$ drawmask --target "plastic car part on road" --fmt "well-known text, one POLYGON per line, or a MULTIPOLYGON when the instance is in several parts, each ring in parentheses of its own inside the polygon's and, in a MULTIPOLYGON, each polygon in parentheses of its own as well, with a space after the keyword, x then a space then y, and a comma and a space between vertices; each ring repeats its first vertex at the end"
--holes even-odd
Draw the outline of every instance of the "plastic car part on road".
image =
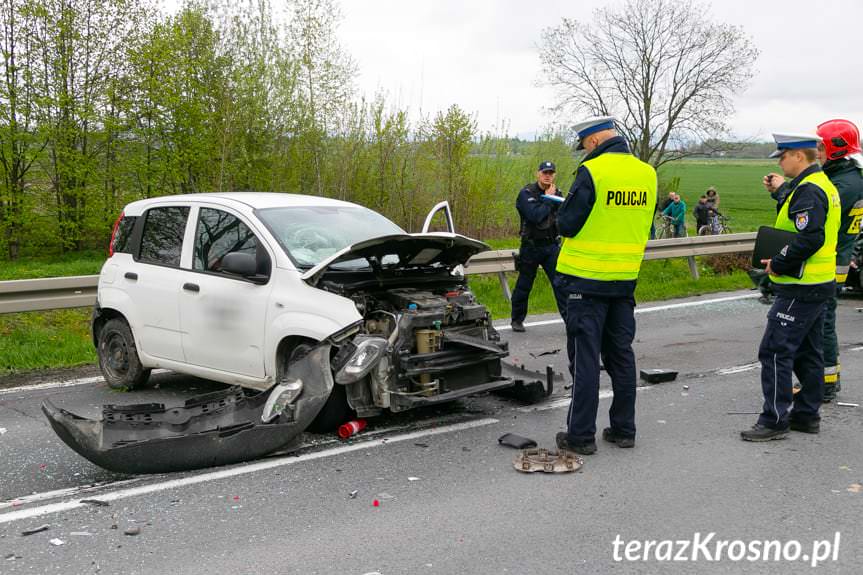
POLYGON ((324 405, 334 385, 329 364, 331 344, 325 343, 317 346, 289 367, 283 380, 302 380, 302 393, 273 423, 262 423, 261 416, 271 390, 249 396, 242 389, 235 387, 189 399, 180 407, 166 407, 162 404, 145 404, 121 406, 104 405, 100 421, 84 418, 57 407, 47 399, 41 406, 52 427, 63 441, 82 456, 99 466, 115 472, 132 474, 173 472, 235 463, 259 457, 280 449, 298 448, 298 439, 324 405))

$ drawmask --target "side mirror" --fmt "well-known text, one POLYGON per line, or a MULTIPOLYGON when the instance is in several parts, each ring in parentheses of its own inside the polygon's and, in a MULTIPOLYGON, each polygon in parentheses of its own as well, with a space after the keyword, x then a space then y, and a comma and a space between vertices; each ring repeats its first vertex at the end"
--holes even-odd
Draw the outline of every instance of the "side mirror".
POLYGON ((255 283, 266 283, 268 276, 257 273, 257 264, 256 257, 252 254, 240 252, 231 252, 223 257, 221 263, 221 270, 224 272, 241 276, 255 283))

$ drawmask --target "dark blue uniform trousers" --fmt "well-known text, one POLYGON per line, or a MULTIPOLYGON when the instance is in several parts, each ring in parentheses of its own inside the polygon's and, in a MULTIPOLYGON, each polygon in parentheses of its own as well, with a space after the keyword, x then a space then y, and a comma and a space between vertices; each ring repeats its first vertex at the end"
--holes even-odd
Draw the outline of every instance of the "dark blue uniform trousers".
POLYGON ((803 301, 799 299, 777 296, 768 314, 768 322, 759 350, 759 358, 762 367, 761 380, 764 399, 763 409, 758 421, 762 425, 775 429, 788 429, 790 417, 802 422, 820 420, 819 412, 823 394, 823 366, 822 344, 825 301, 803 301), (792 371, 797 377, 803 387, 797 394, 793 395, 792 371))
POLYGON ((512 294, 511 307, 511 320, 516 321, 523 321, 527 315, 529 295, 534 283, 539 266, 543 268, 549 280, 556 299, 557 306, 561 316, 565 318, 566 306, 565 300, 555 286, 556 267, 559 248, 555 243, 543 246, 534 246, 522 244, 519 253, 519 275, 512 294))
POLYGON ((634 315, 635 302, 633 297, 607 298, 577 293, 571 293, 567 299, 566 327, 569 359, 573 374, 572 399, 567 419, 568 432, 571 439, 580 442, 592 441, 595 437, 599 395, 600 358, 612 381, 613 398, 609 413, 611 427, 617 435, 635 438, 636 367, 632 345, 636 329, 634 315))

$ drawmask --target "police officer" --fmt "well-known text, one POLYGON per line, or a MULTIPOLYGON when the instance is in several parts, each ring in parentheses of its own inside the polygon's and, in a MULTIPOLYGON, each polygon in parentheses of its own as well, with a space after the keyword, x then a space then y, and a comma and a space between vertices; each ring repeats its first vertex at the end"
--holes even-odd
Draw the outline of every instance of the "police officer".
POLYGON ((552 286, 561 315, 565 314, 565 303, 554 288, 555 268, 559 251, 557 219, 557 213, 562 201, 562 194, 554 183, 556 172, 555 164, 547 160, 538 164, 537 181, 524 187, 519 193, 516 204, 521 220, 520 230, 521 242, 519 253, 518 278, 512 295, 511 306, 511 325, 513 332, 525 332, 523 323, 528 311, 528 300, 539 266, 542 266, 552 286))
POLYGON ((599 387, 600 357, 612 381, 614 396, 609 412, 611 426, 603 430, 603 439, 623 447, 634 447, 636 431, 635 420, 636 382, 635 361, 632 345, 635 333, 634 292, 656 204, 657 178, 653 167, 632 156, 625 140, 616 134, 614 117, 589 119, 575 126, 579 141, 578 148, 588 152, 576 173, 576 178, 558 215, 558 223, 563 242, 557 265, 559 291, 567 297, 566 326, 569 360, 573 375, 572 399, 567 418, 567 431, 556 434, 558 448, 589 455, 596 451, 595 437, 599 387))
MULTIPOLYGON (((840 200, 837 190, 815 161, 817 157, 816 147, 821 138, 814 135, 773 134, 778 149, 770 156, 779 158, 779 165, 785 176, 792 179, 778 189, 779 209, 774 227, 794 233, 794 239, 772 258, 764 260, 776 297, 768 315, 767 326, 760 346, 761 380, 764 402, 758 421, 751 429, 741 432, 742 439, 748 441, 766 441, 785 437, 789 429, 809 433, 818 433, 820 426, 819 411, 823 393, 823 363, 822 346, 825 302, 835 293, 835 254, 840 222, 840 200), (802 384, 799 393, 792 394, 792 370, 802 384)), ((781 177, 771 174, 764 179, 768 189, 775 188, 781 177)))
POLYGON ((822 138, 818 148, 819 159, 824 172, 837 189, 841 202, 841 220, 837 242, 836 265, 837 290, 835 295, 827 300, 824 324, 824 402, 830 402, 841 388, 836 318, 837 297, 846 281, 853 252, 855 240, 860 231, 860 223, 863 216, 863 182, 861 148, 858 128, 851 122, 840 118, 819 124, 816 134, 822 138))

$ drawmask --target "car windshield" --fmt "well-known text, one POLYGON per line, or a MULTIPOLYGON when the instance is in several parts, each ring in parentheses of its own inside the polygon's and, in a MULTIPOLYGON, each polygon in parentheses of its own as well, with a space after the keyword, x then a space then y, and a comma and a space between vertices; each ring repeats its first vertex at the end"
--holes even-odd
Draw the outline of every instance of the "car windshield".
MULTIPOLYGON (((297 265, 304 268, 311 268, 330 256, 350 245, 376 237, 407 233, 385 217, 371 210, 358 206, 303 206, 260 209, 256 212, 297 265)), ((351 269, 367 267, 368 263, 363 258, 340 263, 338 267, 351 269)))

